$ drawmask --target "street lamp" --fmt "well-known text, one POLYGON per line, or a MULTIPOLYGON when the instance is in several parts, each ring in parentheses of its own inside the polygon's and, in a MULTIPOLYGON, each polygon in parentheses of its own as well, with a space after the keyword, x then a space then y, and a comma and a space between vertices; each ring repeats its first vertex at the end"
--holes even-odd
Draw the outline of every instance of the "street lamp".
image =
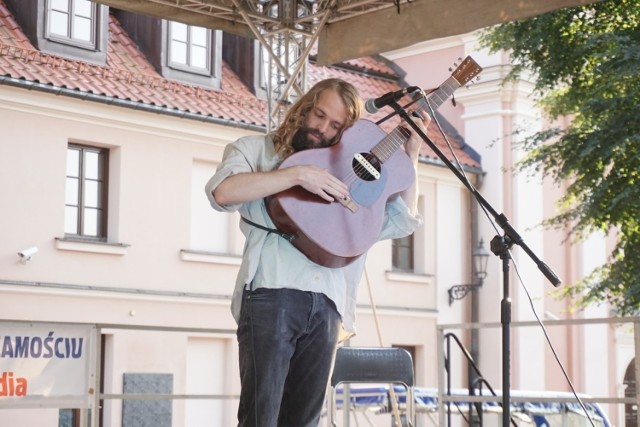
POLYGON ((473 251, 472 256, 474 267, 474 272, 477 282, 473 284, 454 285, 448 289, 449 299, 449 305, 452 305, 453 301, 463 299, 468 293, 477 289, 482 286, 487 274, 486 270, 490 254, 484 247, 484 245, 482 237, 479 241, 478 245, 473 251))

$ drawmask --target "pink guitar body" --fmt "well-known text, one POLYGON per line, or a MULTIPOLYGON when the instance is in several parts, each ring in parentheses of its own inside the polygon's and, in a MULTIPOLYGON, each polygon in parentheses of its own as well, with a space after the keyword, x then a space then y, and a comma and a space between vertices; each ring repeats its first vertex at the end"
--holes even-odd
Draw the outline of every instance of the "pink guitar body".
MULTIPOLYGON (((310 259, 320 265, 335 268, 345 266, 363 254, 377 241, 383 225, 385 206, 390 198, 408 188, 414 180, 415 170, 408 156, 400 148, 410 135, 402 127, 398 127, 388 135, 375 124, 366 120, 359 120, 344 133, 340 143, 328 148, 310 149, 292 155, 283 162, 280 168, 312 164, 326 169, 349 186, 350 200, 329 203, 299 187, 295 187, 267 198, 266 203, 268 213, 279 230, 294 237, 291 243, 310 259)), ((473 79, 483 69, 468 55, 444 83, 417 104, 417 110, 431 114, 458 88, 473 79)))
POLYGON ((349 185, 351 199, 357 208, 355 212, 339 202, 330 203, 300 187, 291 188, 268 199, 267 208, 272 219, 280 231, 298 236, 291 243, 317 264, 335 268, 346 265, 367 251, 377 240, 383 224, 385 206, 390 197, 408 188, 413 182, 415 175, 413 164, 403 150, 397 150, 379 167, 380 177, 372 180, 362 179, 354 170, 353 161, 356 154, 367 153, 388 134, 368 120, 359 120, 344 133, 340 143, 327 148, 309 149, 292 155, 283 162, 280 168, 311 164, 327 169, 330 173, 349 185))

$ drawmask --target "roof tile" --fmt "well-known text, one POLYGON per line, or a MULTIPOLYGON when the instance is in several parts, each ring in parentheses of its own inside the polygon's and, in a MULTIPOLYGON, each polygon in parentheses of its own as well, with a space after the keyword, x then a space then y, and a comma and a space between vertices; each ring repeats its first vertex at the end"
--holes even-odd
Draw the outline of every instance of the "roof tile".
MULTIPOLYGON (((83 92, 181 111, 199 114, 205 117, 214 117, 239 123, 266 126, 267 116, 267 103, 255 96, 226 63, 222 63, 221 89, 217 90, 164 79, 155 69, 113 16, 109 16, 109 39, 106 66, 101 66, 41 52, 33 47, 20 28, 5 4, 0 0, 0 75, 83 92)), ((366 57, 346 61, 339 67, 322 67, 309 63, 308 78, 311 85, 327 77, 341 78, 356 86, 364 99, 377 97, 385 93, 398 90, 399 75, 382 58, 366 57)), ((460 141, 452 140, 456 153, 463 164, 478 167, 478 163, 462 150, 460 141)), ((439 146, 446 147, 444 139, 437 131, 435 126, 429 126, 428 135, 439 146)), ((401 124, 397 115, 380 125, 386 132, 401 124)), ((385 112, 364 116, 373 121, 383 119, 385 112)), ((424 156, 435 158, 435 154, 425 145, 421 152, 424 156)))

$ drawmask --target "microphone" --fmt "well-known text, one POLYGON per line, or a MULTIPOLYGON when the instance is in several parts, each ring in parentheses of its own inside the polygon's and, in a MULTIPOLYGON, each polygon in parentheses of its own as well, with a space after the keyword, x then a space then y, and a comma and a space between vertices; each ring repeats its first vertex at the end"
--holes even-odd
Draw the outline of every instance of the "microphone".
POLYGON ((373 114, 377 113, 381 108, 390 104, 396 101, 406 95, 406 94, 414 92, 421 89, 417 86, 411 86, 394 92, 390 92, 377 98, 373 99, 368 99, 365 103, 365 108, 368 113, 373 114))

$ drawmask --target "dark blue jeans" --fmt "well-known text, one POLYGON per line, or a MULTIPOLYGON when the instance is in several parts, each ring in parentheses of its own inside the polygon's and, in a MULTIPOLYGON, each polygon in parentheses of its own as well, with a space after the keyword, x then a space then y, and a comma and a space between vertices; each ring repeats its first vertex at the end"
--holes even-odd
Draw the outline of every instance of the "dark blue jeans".
POLYGON ((239 356, 241 383, 241 392, 238 418, 240 427, 309 427, 318 425, 334 357, 341 319, 333 303, 324 294, 288 289, 270 289, 260 288, 254 291, 245 291, 237 334, 239 346, 239 356))

